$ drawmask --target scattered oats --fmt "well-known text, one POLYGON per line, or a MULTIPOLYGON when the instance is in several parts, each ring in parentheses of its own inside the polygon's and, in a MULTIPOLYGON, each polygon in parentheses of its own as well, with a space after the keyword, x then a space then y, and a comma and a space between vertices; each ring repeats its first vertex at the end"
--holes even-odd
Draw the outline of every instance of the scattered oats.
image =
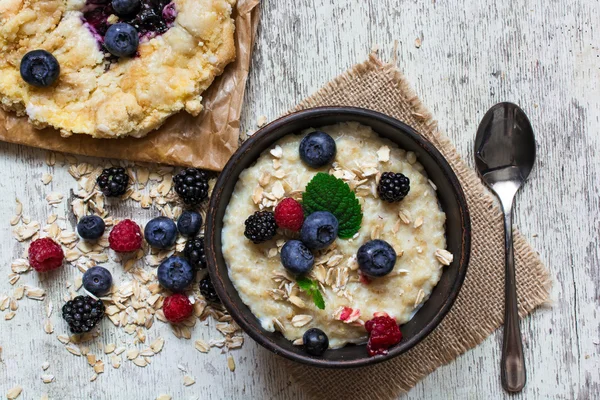
POLYGON ((210 349, 210 346, 204 341, 200 339, 195 341, 195 348, 199 351, 203 353, 208 353, 210 349))
POLYGON ((267 117, 264 115, 262 115, 258 117, 256 123, 257 127, 261 128, 262 127, 267 124, 267 117))
POLYGON ((53 177, 52 175, 48 173, 44 173, 42 176, 41 180, 44 185, 46 185, 50 183, 52 181, 53 177))
POLYGON ((313 317, 309 315, 297 315, 292 318, 292 325, 297 328, 305 326, 307 324, 312 321, 313 317))
POLYGON ((46 394, 42 394, 41 399, 42 400, 49 400, 48 395, 46 394))
POLYGON ((18 224, 21 219, 21 215, 15 215, 11 218, 10 223, 10 225, 13 226, 18 224))
POLYGON ((12 400, 17 399, 20 395, 22 391, 22 387, 18 385, 14 387, 8 390, 8 391, 6 394, 6 396, 8 400, 12 400))
POLYGON ((288 299, 289 302, 300 308, 305 308, 306 306, 303 300, 297 296, 290 296, 288 299))
POLYGON ((183 379, 183 382, 184 386, 190 386, 194 384, 195 383, 195 379, 192 377, 188 375, 185 375, 183 379))
POLYGON ((20 276, 18 274, 12 273, 10 274, 9 275, 9 283, 12 285, 16 284, 16 283, 20 278, 20 276))
POLYGON ((303 344, 303 338, 301 337, 299 338, 295 340, 294 340, 292 344, 298 346, 304 345, 303 344))
POLYGON ((23 210, 23 206, 21 202, 17 197, 15 200, 16 206, 15 213, 20 216, 21 215, 23 210))
POLYGON ((66 350, 70 352, 72 354, 76 356, 81 356, 81 352, 80 348, 73 344, 67 344, 69 345, 65 346, 66 350))
POLYGON ((43 383, 47 384, 52 382, 53 380, 54 382, 54 375, 48 374, 43 374, 42 376, 41 374, 41 378, 43 382, 43 383))
POLYGON ((144 194, 141 199, 140 204, 142 208, 146 209, 150 208, 150 206, 152 202, 152 200, 148 194, 144 194))
POLYGON ((4 318, 5 320, 9 320, 13 319, 16 314, 15 313, 11 311, 6 314, 5 314, 4 318))
POLYGON ((66 345, 67 344, 70 342, 70 338, 66 335, 62 334, 57 337, 57 338, 60 342, 66 345))
POLYGON ((112 357, 111 355, 111 363, 112 367, 116 369, 120 368, 121 364, 121 357, 117 355, 113 355, 112 357))
POLYGON ((222 348, 225 344, 225 339, 210 339, 209 342, 209 346, 214 347, 222 348))
POLYGON ((379 171, 377 168, 373 167, 368 167, 363 169, 363 174, 362 172, 363 177, 368 177, 376 175, 380 172, 379 171))
POLYGON ((34 221, 30 223, 18 226, 13 230, 13 234, 16 239, 20 242, 27 240, 31 238, 39 232, 40 228, 40 224, 34 221))
POLYGON ((11 268, 14 273, 18 273, 18 274, 26 272, 30 269, 30 266, 27 259, 15 259, 11 264, 11 268))
POLYGON ((421 303, 425 296, 425 292, 421 289, 419 289, 419 291, 415 300, 414 307, 416 307, 421 303))
POLYGON ((53 326, 50 320, 49 319, 45 322, 44 326, 44 330, 47 334, 51 334, 54 332, 53 327, 53 326))
POLYGON ((278 159, 274 159, 273 162, 273 169, 278 170, 281 166, 281 161, 278 159))
POLYGON ((270 151, 271 155, 277 159, 279 159, 282 157, 283 153, 281 146, 277 145, 272 149, 270 151))
POLYGON ((422 40, 419 38, 415 39, 415 40, 414 44, 416 48, 420 48, 422 44, 422 40))
POLYGON ((133 362, 136 366, 140 367, 144 367, 148 365, 148 364, 147 360, 143 357, 138 357, 134 359, 133 358, 133 362))
POLYGON ((116 355, 119 355, 126 351, 126 348, 123 346, 119 346, 121 347, 117 347, 114 352, 115 352, 116 355))
POLYGON ((63 198, 64 198, 63 194, 56 192, 52 192, 46 196, 46 201, 51 205, 56 205, 62 202, 63 198))
POLYGON ((155 339, 150 346, 150 347, 154 353, 159 353, 162 349, 164 345, 165 340, 161 337, 155 339))
POLYGON ((414 228, 418 228, 422 226, 424 221, 424 218, 420 216, 418 217, 417 217, 415 221, 413 226, 414 228))
POLYGON ((408 163, 412 165, 413 164, 416 162, 417 158, 415 153, 410 151, 406 153, 406 159, 408 163))
POLYGON ((396 221, 396 222, 392 228, 392 233, 395 234, 399 231, 402 221, 400 219, 396 221))
POLYGON ((411 215, 409 211, 401 208, 398 214, 400 219, 403 223, 408 225, 409 224, 411 223, 411 215))
POLYGON ((272 192, 274 196, 278 199, 281 199, 285 195, 285 191, 281 182, 282 181, 277 181, 273 186, 272 188, 272 192))
POLYGON ((371 240, 375 240, 380 238, 382 227, 380 224, 375 224, 371 230, 370 234, 371 238, 371 240))
POLYGON ((180 371, 185 372, 187 371, 185 367, 181 364, 177 364, 177 367, 180 371))
POLYGON ((91 382, 95 381, 98 377, 98 374, 94 373, 96 374, 93 374, 90 378, 90 382, 91 382))
POLYGON ((156 399, 157 400, 172 400, 172 397, 170 395, 163 394, 159 395, 156 399))
POLYGON ((235 371, 235 363, 234 359, 232 355, 228 355, 227 359, 228 367, 232 372, 235 371))
POLYGON ((93 367, 94 371, 98 374, 103 373, 104 371, 104 363, 102 360, 98 360, 94 366, 93 367))
POLYGON ((445 266, 449 266, 453 260, 453 254, 448 251, 444 249, 437 249, 434 254, 436 258, 441 264, 445 266))
POLYGON ((41 366, 44 371, 48 369, 50 365, 50 363, 46 361, 46 362, 43 363, 42 366, 41 366))
POLYGON ((275 246, 274 248, 271 248, 268 250, 267 257, 270 258, 276 257, 278 254, 278 250, 275 246))
POLYGON ((34 288, 27 286, 25 286, 25 296, 26 296, 31 299, 40 301, 44 300, 45 292, 43 289, 39 288, 34 288))
POLYGON ((105 253, 99 253, 93 252, 95 253, 90 253, 86 256, 89 258, 99 263, 103 263, 108 261, 108 255, 105 253))
POLYGON ((229 341, 227 346, 230 350, 231 349, 241 348, 243 344, 244 340, 245 339, 241 336, 235 336, 233 337, 232 337, 230 343, 229 341))
POLYGON ((383 162, 384 163, 389 161, 390 157, 390 149, 388 146, 384 145, 377 151, 377 154, 379 162, 383 162))
POLYGON ((96 363, 97 359, 95 355, 93 354, 87 354, 86 357, 87 361, 90 366, 94 366, 96 363))
POLYGON ((128 350, 126 354, 126 355, 129 360, 133 360, 137 358, 139 354, 139 350, 137 348, 133 348, 129 350, 128 350))
POLYGON ((47 165, 50 166, 54 166, 56 162, 56 155, 54 152, 48 151, 50 152, 47 152, 45 160, 47 165))

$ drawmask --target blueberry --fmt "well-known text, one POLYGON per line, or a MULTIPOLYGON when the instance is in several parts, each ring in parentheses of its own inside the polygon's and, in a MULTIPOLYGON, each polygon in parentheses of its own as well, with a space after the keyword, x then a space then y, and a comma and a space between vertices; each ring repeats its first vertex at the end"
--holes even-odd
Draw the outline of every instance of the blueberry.
POLYGON ((175 243, 177 236, 177 228, 175 223, 168 217, 161 216, 150 220, 146 225, 144 231, 144 235, 147 242, 153 247, 160 249, 165 249, 170 247, 175 243))
POLYGON ((133 15, 137 13, 141 6, 141 0, 112 0, 111 4, 114 11, 116 15, 121 17, 125 17, 133 15))
POLYGON ((372 277, 381 277, 386 275, 392 271, 396 262, 396 253, 390 244, 382 240, 372 240, 362 245, 357 252, 357 261, 361 272, 366 275, 372 277))
POLYGON ((112 277, 110 272, 106 269, 100 266, 95 266, 88 269, 84 274, 82 280, 83 285, 86 290, 96 296, 100 296, 104 295, 108 293, 112 285, 112 277))
POLYGON ((130 57, 136 54, 139 43, 138 31, 132 26, 126 23, 117 23, 110 26, 107 31, 104 37, 104 45, 110 53, 118 57, 130 57))
POLYGON ((304 333, 303 338, 303 346, 305 351, 311 355, 316 356, 320 356, 328 349, 329 345, 329 341, 327 335, 321 330, 317 328, 311 328, 304 333))
POLYGON ((314 168, 319 168, 332 162, 336 154, 336 144, 333 138, 325 132, 319 131, 310 133, 302 139, 299 149, 300 157, 305 163, 314 168))
POLYGON ((318 250, 327 247, 336 239, 338 232, 338 222, 336 218, 332 213, 325 211, 318 211, 309 215, 304 222, 300 233, 301 241, 310 249, 318 250))
POLYGON ((177 227, 179 231, 183 236, 190 237, 194 237, 200 230, 202 223, 202 216, 198 212, 192 211, 184 211, 179 218, 177 222, 177 227))
POLYGON ((185 290, 192 282, 194 278, 194 271, 190 264, 182 257, 175 256, 171 256, 161 263, 157 270, 157 276, 160 284, 165 288, 174 292, 180 292, 185 290))
POLYGON ((80 237, 86 240, 95 240, 100 238, 104 234, 105 228, 105 223, 101 217, 97 216, 93 216, 85 216, 78 222, 77 227, 77 231, 80 237))
POLYGON ((34 50, 25 54, 21 60, 20 69, 20 74, 24 81, 31 85, 38 87, 47 87, 53 84, 58 78, 60 71, 60 66, 56 58, 50 53, 44 50, 34 50))
POLYGON ((312 269, 314 262, 314 256, 308 248, 299 240, 290 240, 284 244, 281 250, 281 262, 286 269, 294 274, 300 275, 301 274, 307 274, 312 269))

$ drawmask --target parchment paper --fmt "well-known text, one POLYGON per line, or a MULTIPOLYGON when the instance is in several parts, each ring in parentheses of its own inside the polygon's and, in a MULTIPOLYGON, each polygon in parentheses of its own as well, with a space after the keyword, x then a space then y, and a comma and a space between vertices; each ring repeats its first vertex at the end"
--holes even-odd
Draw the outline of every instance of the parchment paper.
POLYGON ((204 110, 195 118, 183 111, 169 118, 163 126, 143 138, 103 139, 96 139, 80 134, 65 138, 61 137, 58 131, 52 128, 36 129, 27 121, 27 117, 18 117, 14 114, 0 109, 0 140, 8 142, 63 152, 94 156, 197 167, 216 171, 221 170, 238 145, 240 113, 248 74, 255 34, 258 23, 259 0, 238 0, 234 13, 235 25, 236 59, 226 67, 224 73, 218 77, 203 95, 204 110))

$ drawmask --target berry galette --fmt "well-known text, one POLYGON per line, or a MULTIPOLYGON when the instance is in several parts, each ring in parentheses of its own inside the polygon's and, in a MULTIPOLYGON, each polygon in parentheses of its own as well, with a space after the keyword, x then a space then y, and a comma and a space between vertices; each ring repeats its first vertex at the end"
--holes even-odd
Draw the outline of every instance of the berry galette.
POLYGON ((99 138, 140 137, 157 128, 170 116, 182 110, 197 116, 202 109, 202 94, 235 56, 233 10, 235 0, 0 0, 0 107, 27 116, 33 125, 40 128, 50 126, 59 130, 63 136, 86 134, 99 138))

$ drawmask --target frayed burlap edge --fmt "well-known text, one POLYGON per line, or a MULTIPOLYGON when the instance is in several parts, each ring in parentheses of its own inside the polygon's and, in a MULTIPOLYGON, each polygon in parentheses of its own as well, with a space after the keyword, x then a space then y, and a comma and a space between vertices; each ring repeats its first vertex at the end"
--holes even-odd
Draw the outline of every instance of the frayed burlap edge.
MULTIPOLYGON (((305 366, 282 360, 290 369, 294 381, 313 397, 322 399, 337 398, 357 398, 390 399, 409 389, 438 367, 449 363, 463 353, 479 344, 503 323, 502 312, 497 311, 478 321, 478 326, 472 327, 455 326, 454 330, 443 327, 463 319, 451 317, 452 312, 459 313, 469 307, 462 308, 460 303, 477 302, 477 299, 460 299, 471 293, 463 288, 455 306, 437 330, 416 347, 395 359, 372 367, 352 370, 324 370, 305 366), (442 336, 447 331, 459 332, 463 335, 446 347, 442 336)), ((368 90, 372 76, 389 81, 389 85, 396 90, 404 104, 399 104, 396 116, 393 111, 387 113, 410 125, 435 145, 446 158, 458 177, 468 198, 472 216, 485 210, 487 217, 497 222, 503 217, 495 198, 488 192, 475 173, 462 159, 448 137, 438 130, 437 123, 410 86, 403 75, 394 64, 384 63, 373 52, 366 61, 353 67, 330 82, 313 95, 301 102, 294 110, 320 106, 357 106, 383 111, 376 106, 369 107, 358 92, 361 87, 368 90), (350 85, 355 93, 346 94, 350 85)), ((550 276, 537 254, 518 231, 514 235, 517 266, 517 281, 520 287, 527 287, 527 292, 519 291, 519 315, 523 317, 547 301, 552 285, 550 276)), ((486 265, 474 270, 473 257, 464 286, 482 281, 478 274, 484 273, 485 268, 497 268, 503 270, 503 265, 486 265)), ((481 225, 481 220, 472 222, 474 230, 486 233, 486 227, 481 225)), ((493 237, 503 235, 503 230, 495 229, 493 237)), ((492 242, 489 246, 502 246, 492 242)), ((485 240, 480 247, 486 247, 485 240)))

